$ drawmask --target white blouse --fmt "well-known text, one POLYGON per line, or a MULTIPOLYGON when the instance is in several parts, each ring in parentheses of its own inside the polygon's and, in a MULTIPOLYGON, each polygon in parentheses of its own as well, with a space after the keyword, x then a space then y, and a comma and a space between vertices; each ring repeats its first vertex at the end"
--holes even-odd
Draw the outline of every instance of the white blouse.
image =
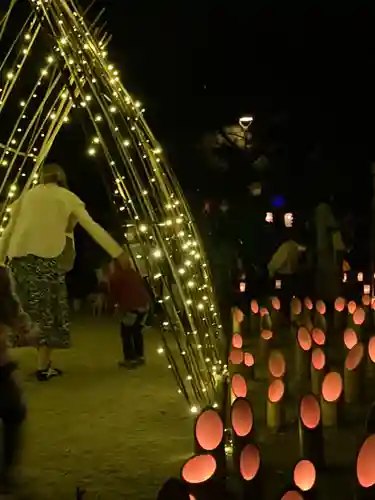
POLYGON ((56 258, 63 252, 66 241, 66 233, 70 217, 73 216, 77 221, 98 244, 113 258, 119 257, 123 252, 122 247, 98 224, 93 220, 87 211, 83 202, 72 192, 55 184, 41 184, 27 192, 23 198, 15 202, 12 206, 12 213, 16 213, 16 220, 9 223, 2 239, 4 243, 9 236, 9 243, 7 255, 10 259, 29 255, 29 254, 44 258, 56 258))

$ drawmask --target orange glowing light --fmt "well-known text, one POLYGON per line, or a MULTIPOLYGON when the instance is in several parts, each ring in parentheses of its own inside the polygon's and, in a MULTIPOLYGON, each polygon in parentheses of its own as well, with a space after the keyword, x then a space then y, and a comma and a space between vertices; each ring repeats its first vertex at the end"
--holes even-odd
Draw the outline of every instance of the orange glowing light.
POLYGON ((312 357, 311 361, 313 366, 315 370, 321 370, 325 367, 326 357, 325 359, 325 354, 323 350, 319 348, 315 348, 312 352, 312 357))
POLYGON ((232 346, 237 349, 241 349, 243 345, 243 340, 241 334, 237 333, 234 333, 232 337, 232 346))
POLYGON ((304 304, 307 309, 311 311, 313 309, 313 305, 312 300, 308 297, 306 297, 304 301, 304 304))
POLYGON ((297 337, 298 343, 302 350, 307 351, 311 350, 312 344, 312 340, 310 335, 308 331, 305 327, 300 327, 298 330, 297 337))
POLYGON ((372 487, 375 483, 375 435, 370 435, 363 443, 357 458, 357 463, 356 472, 358 483, 364 488, 368 488, 372 487))
POLYGON ((217 448, 223 439, 224 429, 223 423, 219 415, 216 411, 210 409, 203 412, 197 419, 195 429, 195 436, 198 443, 201 448, 206 451, 211 451, 217 448))
POLYGON ((368 345, 368 352, 370 360, 374 363, 375 363, 375 336, 374 336, 370 338, 368 345))
POLYGON ((272 300, 272 307, 277 311, 279 311, 281 306, 280 301, 278 297, 273 297, 272 300))
POLYGON ((285 359, 282 353, 278 351, 275 351, 270 354, 268 365, 270 374, 275 378, 280 378, 284 376, 286 371, 286 364, 285 359))
POLYGON ((261 333, 261 338, 268 341, 269 340, 271 340, 273 336, 273 334, 271 330, 263 330, 261 333))
POLYGON ((347 328, 344 332, 344 343, 347 349, 352 349, 358 342, 358 338, 356 333, 353 329, 349 328, 347 328))
POLYGON ((323 381, 322 388, 322 395, 325 401, 333 403, 337 401, 340 397, 342 393, 343 387, 342 377, 339 373, 335 372, 329 372, 325 377, 323 381))
POLYGON ((319 300, 316 303, 316 310, 317 310, 319 314, 324 315, 326 312, 326 306, 324 302, 325 301, 319 300))
POLYGON ((302 460, 297 463, 294 469, 293 477, 296 485, 301 491, 308 491, 312 489, 315 483, 316 479, 316 470, 312 462, 308 460, 302 460))
POLYGON ((232 386, 232 391, 234 395, 236 398, 241 397, 246 397, 247 393, 247 385, 246 381, 242 375, 238 374, 234 374, 232 378, 231 384, 232 386))
POLYGON ((362 307, 357 307, 353 315, 353 321, 355 325, 359 326, 363 324, 365 320, 366 314, 365 316, 365 312, 362 307))
POLYGON ((245 481, 250 481, 254 479, 258 472, 260 467, 260 454, 258 449, 255 445, 251 444, 247 444, 243 449, 240 456, 240 473, 242 477, 245 481))
POLYGON ((268 394, 268 398, 271 403, 278 403, 282 398, 284 394, 285 389, 285 385, 281 379, 275 379, 269 387, 268 394))
POLYGON ((282 496, 281 500, 304 500, 303 496, 297 491, 293 490, 291 490, 287 492, 282 496))
POLYGON ((182 469, 182 477, 184 481, 190 484, 200 484, 204 483, 210 479, 214 474, 216 470, 216 462, 215 458, 211 455, 207 454, 202 454, 204 455, 199 455, 192 458, 186 462, 182 469))
POLYGON ((246 291, 246 283, 244 282, 240 282, 239 287, 240 292, 243 293, 246 291))
POLYGON ((232 428, 235 434, 239 437, 243 437, 249 435, 252 429, 254 421, 252 409, 250 403, 246 399, 240 398, 235 400, 232 406, 231 411, 231 420, 232 428))
POLYGON ((350 301, 348 304, 348 310, 349 314, 353 314, 352 315, 355 313, 357 306, 355 302, 354 301, 350 301))
POLYGON ((254 366, 255 362, 255 360, 253 354, 249 353, 250 352, 245 352, 244 355, 244 362, 245 366, 250 367, 254 366))
POLYGON ((315 429, 318 425, 320 421, 321 415, 319 402, 317 400, 313 395, 307 395, 302 398, 300 406, 300 417, 303 424, 306 428, 310 429, 315 429))
POLYGON ((258 314, 259 312, 259 306, 257 301, 256 300, 252 300, 251 303, 251 312, 254 314, 258 314))
POLYGON ((312 331, 311 336, 314 343, 319 346, 323 346, 325 344, 326 338, 326 337, 324 333, 321 329, 315 328, 312 331))
POLYGON ((335 310, 338 312, 342 312, 344 310, 345 306, 345 299, 341 297, 338 297, 335 301, 335 310))
POLYGON ((238 365, 242 364, 244 357, 242 350, 238 349, 232 349, 230 353, 229 359, 232 364, 234 365, 238 365))

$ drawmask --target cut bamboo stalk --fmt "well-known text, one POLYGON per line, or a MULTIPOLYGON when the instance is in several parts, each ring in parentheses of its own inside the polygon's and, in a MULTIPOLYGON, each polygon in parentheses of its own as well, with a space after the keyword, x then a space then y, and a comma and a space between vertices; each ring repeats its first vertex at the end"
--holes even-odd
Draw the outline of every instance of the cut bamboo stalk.
POLYGON ((367 371, 369 375, 371 378, 375 377, 375 336, 372 336, 369 341, 368 343, 367 354, 367 371))
POLYGON ((273 350, 275 351, 271 351, 268 362, 269 377, 271 383, 275 379, 280 379, 284 377, 286 372, 286 364, 284 356, 281 351, 273 350))
POLYGON ((245 379, 240 373, 236 373, 232 376, 231 381, 231 403, 232 403, 238 398, 245 398, 247 395, 247 384, 245 379))
POLYGON ((272 324, 271 317, 267 308, 261 308, 260 313, 260 327, 261 331, 266 329, 271 330, 272 330, 272 324))
POLYGON ((283 416, 282 401, 285 391, 285 387, 283 381, 279 379, 275 379, 269 387, 268 393, 267 404, 267 411, 266 415, 268 428, 276 432, 279 430, 282 425, 283 421, 283 416))
POLYGON ((260 330, 260 314, 259 316, 260 309, 257 301, 253 299, 251 302, 250 307, 250 329, 252 333, 258 333, 260 330))
POLYGON ((357 480, 356 495, 356 500, 371 500, 375 498, 375 470, 374 466, 375 460, 375 435, 373 434, 366 438, 361 447, 358 454, 356 464, 356 476, 357 480))
POLYGON ((336 331, 340 331, 345 327, 346 317, 346 313, 345 308, 346 302, 344 298, 343 297, 339 297, 335 300, 334 309, 334 330, 336 331))
POLYGON ((299 325, 303 322, 301 320, 302 310, 302 306, 301 302, 298 298, 294 297, 293 297, 291 301, 290 320, 292 325, 299 325))
POLYGON ((254 380, 254 373, 255 359, 252 353, 248 352, 244 352, 244 364, 246 368, 246 378, 249 380, 254 380))
POLYGON ((315 492, 314 493, 316 482, 316 470, 314 464, 309 460, 302 459, 298 462, 295 467, 293 471, 293 476, 294 482, 298 489, 303 492, 305 498, 311 499, 315 492))
POLYGON ((317 467, 322 468, 324 465, 324 444, 321 420, 321 411, 319 403, 316 397, 312 394, 308 394, 301 399, 299 411, 299 434, 300 456, 301 458, 311 460, 317 467))
POLYGON ((235 333, 241 333, 241 325, 243 321, 244 317, 243 313, 239 308, 235 307, 233 308, 232 309, 232 332, 235 333))
POLYGON ((320 348, 316 348, 312 351, 311 362, 311 388, 312 392, 315 396, 320 397, 321 393, 322 385, 325 373, 326 360, 324 351, 320 348))
POLYGON ((273 332, 270 330, 263 330, 260 335, 259 342, 258 354, 259 360, 263 364, 267 362, 269 355, 271 343, 273 336, 273 332))
POLYGON ((195 451, 197 455, 204 453, 211 453, 214 457, 217 463, 217 467, 221 469, 219 474, 224 477, 226 470, 226 465, 225 448, 224 444, 225 439, 224 426, 223 421, 218 411, 213 408, 208 407, 202 411, 195 421, 194 431, 195 451))
POLYGON ((322 423, 324 427, 328 427, 337 426, 338 418, 338 404, 342 394, 343 386, 342 378, 340 374, 336 372, 329 372, 325 377, 323 381, 322 388, 321 402, 322 418, 322 423))
POLYGON ((364 347, 362 343, 358 343, 350 350, 347 356, 345 361, 344 376, 344 399, 346 403, 353 403, 357 402, 360 397, 361 393, 362 385, 362 375, 361 370, 364 353, 364 347))
POLYGON ((322 347, 325 345, 326 341, 326 336, 322 329, 317 328, 313 328, 312 332, 311 333, 311 337, 314 344, 320 347, 322 347))
POLYGON ((298 329, 295 350, 295 357, 296 377, 299 381, 308 379, 310 375, 310 361, 312 342, 311 337, 308 331, 305 327, 301 327, 298 329))

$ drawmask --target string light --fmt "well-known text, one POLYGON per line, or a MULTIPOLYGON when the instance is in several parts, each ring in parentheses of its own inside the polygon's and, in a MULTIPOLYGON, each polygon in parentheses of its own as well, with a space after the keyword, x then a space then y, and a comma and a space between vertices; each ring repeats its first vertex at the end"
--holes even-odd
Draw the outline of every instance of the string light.
MULTIPOLYGON (((113 200, 120 217, 132 221, 138 250, 134 253, 130 243, 129 250, 136 265, 145 265, 153 290, 162 290, 160 301, 164 308, 165 316, 160 328, 164 346, 156 351, 166 358, 168 368, 174 373, 178 386, 178 391, 187 401, 192 414, 198 413, 200 408, 208 404, 217 405, 218 383, 225 374, 226 367, 220 345, 222 330, 203 249, 179 185, 162 155, 162 149, 151 133, 144 118, 145 109, 140 101, 133 100, 120 81, 119 72, 115 65, 106 61, 108 54, 104 42, 96 40, 72 1, 63 8, 58 0, 50 0, 47 7, 42 1, 36 6, 54 28, 56 36, 50 47, 50 54, 44 54, 44 63, 38 71, 36 83, 29 96, 19 101, 22 112, 18 118, 27 124, 21 128, 17 125, 0 153, 1 164, 8 167, 9 179, 27 178, 26 167, 41 163, 41 155, 47 155, 46 142, 52 130, 68 122, 70 112, 85 113, 92 128, 92 139, 86 150, 89 157, 107 164, 113 176, 113 200), (54 76, 63 66, 70 72, 69 91, 62 79, 55 83, 54 76), (43 102, 47 92, 51 94, 36 116, 30 104, 32 99, 43 102), (41 125, 38 134, 31 135, 32 125, 39 121, 41 125), (21 153, 8 149, 8 144, 19 144, 21 153), (20 170, 15 170, 15 165, 19 165, 18 154, 22 154, 22 164, 20 170), (4 160, 7 153, 10 159, 4 160)), ((37 53, 36 49, 30 50, 38 25, 25 27, 24 39, 29 45, 19 50, 22 57, 28 58, 37 53)), ((6 96, 9 97, 9 83, 19 75, 17 67, 22 59, 17 55, 7 74, 6 96)), ((9 189, 8 198, 16 197, 17 189, 9 189)), ((36 184, 39 178, 33 177, 31 182, 36 184)))

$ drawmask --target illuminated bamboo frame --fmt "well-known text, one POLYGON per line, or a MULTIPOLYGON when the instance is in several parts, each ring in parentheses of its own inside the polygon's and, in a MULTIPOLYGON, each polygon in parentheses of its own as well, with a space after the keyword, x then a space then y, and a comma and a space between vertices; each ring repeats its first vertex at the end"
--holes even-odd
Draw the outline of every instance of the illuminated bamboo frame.
MULTIPOLYGON (((88 26, 81 11, 73 1, 55 0, 44 2, 29 0, 31 12, 17 38, 27 40, 24 47, 13 59, 13 65, 1 94, 0 114, 12 98, 14 89, 23 73, 27 59, 43 33, 48 33, 51 52, 29 96, 25 98, 18 118, 7 140, 0 140, 0 163, 9 160, 6 176, 0 190, 3 194, 12 181, 2 212, 1 230, 5 228, 9 219, 9 208, 16 195, 17 185, 26 175, 27 181, 23 188, 23 194, 34 183, 58 133, 68 120, 69 113, 79 109, 85 113, 95 134, 88 153, 101 151, 113 179, 114 201, 119 214, 127 215, 134 227, 136 240, 140 243, 149 273, 153 290, 162 289, 160 300, 165 312, 165 318, 161 330, 161 345, 157 351, 165 356, 178 384, 178 390, 185 398, 193 415, 208 404, 217 407, 221 383, 227 375, 226 343, 223 336, 219 313, 213 290, 209 268, 200 237, 178 182, 143 116, 144 110, 138 101, 134 101, 122 84, 113 65, 108 63, 105 49, 110 37, 94 25, 88 26), (19 124, 28 117, 26 113, 37 88, 44 91, 44 98, 30 120, 26 130, 19 139, 19 124), (33 162, 31 173, 25 174, 25 165, 33 162), (21 167, 16 172, 16 164, 21 159, 21 167), (48 122, 48 133, 44 130, 48 122)), ((0 41, 10 16, 15 12, 15 2, 11 0, 7 14, 0 24, 0 41)), ((15 49, 13 44, 7 58, 8 62, 15 49)), ((130 252, 137 267, 137 256, 130 252)), ((12 220, 16 219, 17 213, 12 212, 12 220)))

